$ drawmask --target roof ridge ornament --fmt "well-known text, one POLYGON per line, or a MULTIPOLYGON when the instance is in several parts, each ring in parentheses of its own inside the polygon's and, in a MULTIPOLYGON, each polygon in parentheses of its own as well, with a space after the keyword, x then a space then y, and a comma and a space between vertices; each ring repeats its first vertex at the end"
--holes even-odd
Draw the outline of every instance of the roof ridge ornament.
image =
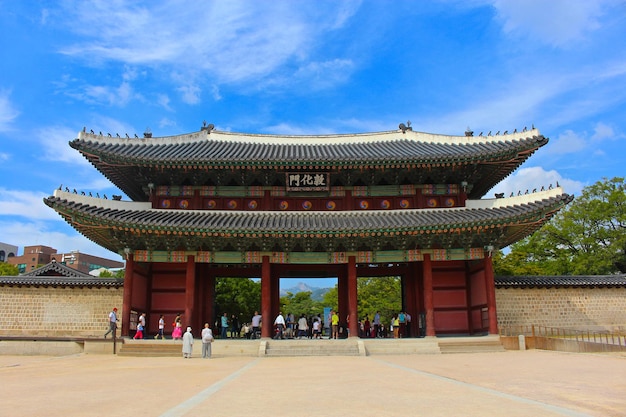
POLYGON ((402 132, 404 135, 406 132, 407 131, 412 131, 411 122, 410 120, 407 120, 406 125, 404 123, 400 123, 398 127, 402 132))
POLYGON ((207 131, 208 135, 209 134, 215 129, 215 125, 211 123, 209 124, 207 124, 206 120, 203 120, 203 125, 202 123, 201 131, 207 131))

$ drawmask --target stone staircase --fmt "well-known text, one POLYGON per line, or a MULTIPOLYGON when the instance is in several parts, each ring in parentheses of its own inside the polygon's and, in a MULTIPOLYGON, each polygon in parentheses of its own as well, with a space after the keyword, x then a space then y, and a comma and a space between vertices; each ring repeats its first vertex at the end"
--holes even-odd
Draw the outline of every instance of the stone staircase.
POLYGON ((440 354, 441 352, 437 338, 431 337, 427 338, 417 338, 395 339, 362 339, 367 355, 399 355, 422 354, 440 354))
POLYGON ((334 340, 324 339, 301 339, 277 340, 265 341, 265 357, 283 357, 306 356, 365 356, 364 350, 359 347, 359 339, 350 339, 343 339, 334 340))
POLYGON ((505 350, 498 335, 488 335, 486 336, 462 337, 451 337, 437 338, 437 339, 441 353, 445 354, 458 353, 473 353, 496 352, 504 352, 505 350))
MULTIPOLYGON (((353 338, 334 340, 324 339, 320 340, 302 339, 273 340, 269 339, 253 340, 238 339, 216 340, 212 345, 212 356, 217 357, 245 356, 250 357, 287 357, 310 356, 361 356, 394 355, 442 354, 459 353, 504 352, 505 350, 498 335, 488 336, 460 337, 438 337, 395 339, 365 339, 353 338)), ((152 340, 118 339, 117 354, 121 356, 166 357, 178 357, 182 355, 182 342, 178 340, 152 340)), ((193 356, 200 356, 202 342, 195 338, 193 349, 193 356)))
POLYGON ((165 357, 182 356, 182 342, 179 340, 149 340, 151 339, 142 340, 126 339, 118 339, 117 355, 121 356, 152 357, 165 357), (120 340, 124 343, 119 343, 120 340))

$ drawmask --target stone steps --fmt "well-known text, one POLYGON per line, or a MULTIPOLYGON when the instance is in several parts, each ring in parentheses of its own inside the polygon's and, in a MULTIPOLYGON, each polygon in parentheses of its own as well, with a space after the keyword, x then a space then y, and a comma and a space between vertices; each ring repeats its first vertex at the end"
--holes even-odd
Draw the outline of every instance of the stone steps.
MULTIPOLYGON (((237 356, 247 356, 256 357, 260 356, 273 357, 308 356, 351 356, 404 355, 495 352, 505 352, 499 336, 457 337, 437 337, 394 339, 365 339, 353 338, 334 340, 322 339, 254 340, 237 339, 217 340, 212 344, 212 355, 216 357, 237 356)), ((182 355, 182 341, 145 339, 147 340, 119 339, 116 353, 121 356, 154 357, 177 357, 182 355)), ((193 356, 199 356, 202 344, 200 340, 194 339, 193 356)))
POLYGON ((398 355, 421 354, 440 354, 441 351, 436 337, 430 337, 428 338, 387 339, 363 339, 367 355, 398 355))
POLYGON ((489 336, 469 337, 460 337, 438 338, 438 342, 441 353, 447 354, 456 353, 473 353, 496 352, 504 352, 505 350, 498 335, 489 335, 489 336))
POLYGON ((266 342, 265 356, 272 357, 309 356, 357 356, 361 355, 358 344, 359 339, 342 339, 338 340, 318 339, 302 339, 300 340, 274 340, 266 342))
POLYGON ((129 340, 125 339, 122 343, 118 345, 118 350, 117 355, 122 356, 149 357, 165 357, 182 356, 182 341, 164 340, 129 340))

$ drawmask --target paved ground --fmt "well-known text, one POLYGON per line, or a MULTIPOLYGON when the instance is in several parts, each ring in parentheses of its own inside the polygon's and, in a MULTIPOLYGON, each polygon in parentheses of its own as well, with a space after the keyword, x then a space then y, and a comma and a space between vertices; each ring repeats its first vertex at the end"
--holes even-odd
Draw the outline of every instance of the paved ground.
POLYGON ((626 416, 626 354, 577 354, 530 350, 471 354, 351 357, 257 358, 239 358, 235 357, 204 359, 118 357, 111 355, 77 355, 61 357, 23 356, 0 356, 0 416, 82 416, 161 416, 165 417, 186 416, 364 416, 626 416))

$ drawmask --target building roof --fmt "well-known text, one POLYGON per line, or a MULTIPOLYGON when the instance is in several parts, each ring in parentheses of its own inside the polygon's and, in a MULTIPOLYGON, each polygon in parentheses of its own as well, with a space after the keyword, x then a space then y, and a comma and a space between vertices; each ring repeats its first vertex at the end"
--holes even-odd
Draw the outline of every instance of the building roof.
MULTIPOLYGON (((259 135, 204 130, 196 133, 167 137, 156 137, 137 139, 110 137, 80 131, 76 139, 70 142, 70 146, 78 150, 102 173, 134 201, 148 201, 148 184, 161 185, 198 185, 215 184, 230 171, 244 171, 248 182, 253 177, 264 185, 275 185, 276 178, 265 174, 268 170, 275 173, 304 169, 329 172, 342 176, 343 186, 359 178, 372 182, 371 176, 345 175, 346 171, 358 173, 369 170, 378 170, 396 178, 411 177, 412 183, 469 183, 469 198, 480 198, 525 161, 536 150, 549 141, 535 129, 496 136, 448 136, 401 130, 384 132, 343 135, 295 136, 259 135)), ((232 175, 231 181, 241 181, 242 174, 232 175)))
POLYGON ((30 276, 34 277, 51 276, 74 277, 91 277, 90 275, 69 267, 60 263, 53 259, 52 261, 47 264, 43 266, 28 272, 21 275, 24 276, 30 276))
POLYGON ((563 287, 626 287, 626 274, 619 274, 615 275, 602 275, 596 276, 590 275, 568 276, 495 276, 495 282, 496 287, 503 288, 563 287))
POLYGON ((43 266, 19 276, 0 276, 0 286, 35 286, 50 287, 65 286, 88 287, 111 287, 118 288, 123 286, 123 279, 117 278, 106 278, 94 277, 88 274, 75 270, 55 261, 53 261, 43 266))
POLYGON ((151 209, 149 203, 104 200, 55 190, 55 195, 44 199, 45 204, 56 210, 70 225, 101 246, 118 253, 123 253, 124 248, 156 250, 251 251, 310 251, 325 252, 380 249, 399 250, 426 248, 482 248, 486 246, 505 247, 535 231, 574 198, 559 188, 517 197, 468 201, 468 206, 455 208, 326 212, 228 211, 151 209))

